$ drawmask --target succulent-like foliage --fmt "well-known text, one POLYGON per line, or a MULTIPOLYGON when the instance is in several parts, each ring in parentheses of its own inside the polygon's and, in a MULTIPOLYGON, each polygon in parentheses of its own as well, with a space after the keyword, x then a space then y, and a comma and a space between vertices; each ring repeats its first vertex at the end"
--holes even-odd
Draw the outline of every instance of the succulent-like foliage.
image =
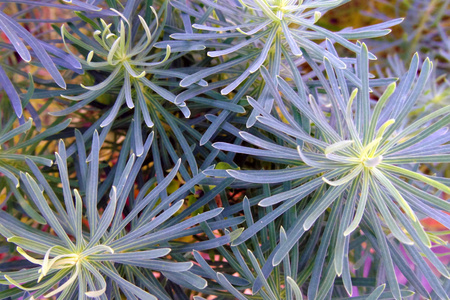
MULTIPOLYGON (((203 293, 215 293, 214 289, 211 289, 216 283, 231 294, 236 299, 247 299, 242 291, 251 287, 253 295, 257 295, 264 299, 292 299, 294 294, 296 299, 302 299, 302 293, 296 281, 297 277, 301 282, 305 281, 307 272, 303 271, 298 275, 299 255, 297 251, 293 256, 292 261, 287 256, 281 265, 277 266, 273 275, 267 281, 264 275, 266 271, 266 267, 261 268, 260 262, 264 266, 266 262, 265 255, 270 257, 270 251, 276 247, 276 240, 280 239, 285 242, 286 234, 283 228, 281 227, 279 234, 275 231, 275 224, 271 223, 261 234, 261 239, 257 235, 253 236, 248 248, 242 246, 231 246, 231 251, 221 246, 220 252, 224 259, 223 261, 215 261, 214 264, 223 264, 220 268, 213 269, 199 252, 194 252, 194 257, 207 274, 212 282, 209 284, 210 288, 204 289, 203 293), (231 276, 226 273, 229 269, 238 271, 239 277, 231 276), (272 278, 275 276, 279 276, 279 278, 272 278), (254 249, 252 252, 250 248, 254 249)), ((245 213, 247 226, 251 226, 254 222, 248 198, 244 198, 242 205, 245 213)), ((268 207, 260 211, 259 215, 263 215, 271 210, 268 207)), ((288 218, 293 216, 293 214, 286 214, 285 222, 289 222, 288 218)))
MULTIPOLYGON (((26 160, 30 160, 39 165, 50 167, 53 163, 49 156, 44 155, 45 147, 42 147, 40 155, 36 155, 36 149, 38 145, 64 129, 69 125, 70 120, 59 123, 38 134, 34 132, 36 128, 32 124, 31 118, 26 122, 13 129, 13 125, 17 123, 17 116, 13 113, 3 112, 0 116, 0 122, 1 126, 0 135, 0 186, 4 193, 7 190, 8 196, 2 205, 13 204, 17 199, 17 202, 27 215, 33 218, 40 223, 46 222, 42 218, 29 203, 23 197, 19 187, 19 179, 20 173, 27 170, 26 160)), ((11 109, 10 103, 5 103, 4 108, 11 109)))
POLYGON ((369 47, 378 57, 380 63, 391 68, 399 65, 388 58, 393 53, 389 50, 396 46, 402 50, 395 53, 403 59, 402 63, 407 62, 414 52, 418 51, 429 57, 434 62, 434 70, 438 77, 447 74, 450 63, 450 43, 449 34, 446 16, 450 13, 450 7, 448 1, 444 0, 425 1, 421 0, 401 1, 383 1, 377 0, 371 2, 367 11, 361 11, 362 14, 381 20, 387 20, 401 16, 405 20, 396 29, 394 34, 386 36, 380 39, 368 40, 367 43, 369 47), (386 61, 386 52, 388 60, 386 61), (423 14, 426 10, 427 14, 423 14))
MULTIPOLYGON (((449 204, 438 197, 441 192, 450 193, 446 179, 424 174, 412 166, 422 163, 448 163, 448 142, 449 106, 425 115, 410 125, 404 124, 408 114, 421 94, 431 70, 431 63, 426 59, 415 85, 414 81, 418 66, 418 55, 412 60, 410 69, 397 88, 393 82, 373 106, 370 100, 369 81, 363 66, 367 67, 367 48, 363 45, 358 60, 362 87, 360 92, 356 89, 349 95, 350 88, 344 84, 342 73, 333 69, 328 60, 324 62, 330 82, 322 82, 332 108, 327 117, 323 114, 313 95, 307 95, 303 86, 297 86, 298 94, 282 78, 278 78, 278 87, 291 107, 313 122, 314 126, 306 125, 314 136, 310 136, 305 130, 305 124, 299 122, 288 112, 275 84, 266 79, 272 94, 279 106, 281 116, 287 123, 278 120, 268 113, 249 96, 249 101, 262 115, 257 120, 272 129, 277 136, 298 149, 293 149, 245 132, 238 133, 244 140, 261 148, 260 150, 222 143, 213 144, 218 149, 284 159, 303 161, 304 166, 274 171, 227 171, 231 176, 248 182, 273 183, 289 181, 314 175, 318 177, 291 190, 270 196, 260 201, 258 205, 269 206, 284 202, 258 223, 249 227, 233 244, 239 245, 281 214, 316 190, 313 197, 314 201, 305 211, 304 217, 300 218, 287 231, 287 242, 281 242, 272 259, 272 265, 279 265, 298 240, 317 220, 334 201, 345 201, 337 236, 334 259, 335 271, 339 276, 343 273, 345 252, 351 233, 357 229, 364 215, 368 215, 380 244, 386 239, 379 223, 378 213, 391 234, 400 242, 406 245, 414 245, 431 256, 434 265, 444 276, 449 277, 448 270, 429 249, 433 242, 443 243, 438 237, 424 231, 416 213, 429 214, 433 210, 433 217, 449 228, 447 215, 441 211, 450 212, 449 204), (433 192, 425 192, 421 189, 422 183, 430 187, 433 192), (411 182, 406 182, 401 178, 408 178, 411 182)), ((401 298, 396 277, 388 275, 387 279, 396 299, 401 298)), ((385 266, 393 273, 394 267, 387 248, 382 248, 385 266)))
MULTIPOLYGON (((302 241, 297 241, 290 254, 285 256, 280 264, 272 268, 271 261, 280 245, 276 241, 284 244, 287 240, 287 236, 283 226, 289 226, 298 218, 304 217, 303 205, 292 208, 282 216, 279 235, 275 230, 277 225, 273 222, 256 234, 245 244, 231 246, 231 251, 221 247, 219 260, 203 256, 198 252, 193 253, 195 258, 208 275, 210 280, 206 289, 200 292, 221 295, 225 290, 236 299, 303 299, 305 295, 310 299, 322 299, 332 292, 343 298, 347 296, 348 281, 337 282, 332 250, 326 251, 332 239, 339 212, 343 205, 342 201, 336 201, 332 206, 327 222, 322 222, 327 219, 322 215, 319 222, 315 224, 310 235, 302 241), (237 272, 239 276, 230 276, 230 272, 237 272), (250 288, 252 292, 251 298, 246 291, 250 288), (222 255, 224 259, 220 261, 222 255)), ((383 284, 377 287, 368 286, 364 278, 351 278, 353 286, 361 291, 359 299, 367 299, 379 297, 388 298, 393 298, 392 291, 383 284)), ((364 239, 366 234, 371 238, 372 232, 366 231, 348 248, 357 255, 351 259, 362 260, 369 258, 374 265, 380 263, 380 257, 370 255, 370 250, 363 245, 369 241, 364 239), (367 254, 361 255, 356 254, 362 248, 366 248, 367 254)), ((245 197, 242 204, 248 227, 259 221, 253 217, 262 218, 273 210, 269 207, 258 208, 257 212, 250 207, 250 201, 245 197)), ((409 297, 414 293, 403 288, 400 292, 402 297, 409 297)), ((355 265, 352 271, 360 273, 360 266, 355 265)), ((266 194, 272 192, 266 184, 264 190, 266 194)), ((399 250, 391 246, 392 251, 398 256, 399 250)), ((423 287, 418 289, 423 292, 423 287)))
MULTIPOLYGON (((316 40, 331 39, 352 51, 359 52, 360 46, 350 42, 347 39, 360 39, 381 36, 390 32, 387 28, 396 24, 402 20, 395 20, 385 24, 380 24, 371 28, 366 28, 353 32, 334 33, 315 24, 324 13, 349 1, 346 0, 328 1, 288 1, 282 0, 278 1, 255 0, 257 1, 229 1, 229 5, 219 5, 209 1, 201 1, 210 8, 214 8, 216 12, 220 12, 221 19, 216 20, 203 18, 203 22, 214 24, 216 26, 208 26, 196 23, 192 25, 193 28, 212 32, 207 34, 197 33, 190 33, 191 29, 186 27, 186 33, 173 34, 172 38, 186 40, 205 40, 229 38, 236 39, 234 43, 222 50, 208 51, 208 57, 219 57, 232 54, 239 54, 231 62, 217 66, 216 71, 220 72, 240 63, 246 62, 250 59, 254 59, 247 69, 242 72, 234 81, 221 91, 222 95, 230 93, 252 73, 256 72, 267 61, 266 67, 272 63, 276 65, 280 63, 282 53, 286 56, 302 56, 301 48, 307 51, 309 55, 315 59, 322 60, 323 56, 328 56, 333 65, 345 69, 345 65, 338 57, 310 40, 316 40), (260 49, 255 49, 246 56, 241 55, 243 49, 260 44, 265 45, 260 49), (274 56, 269 56, 270 51, 274 51, 274 56), (216 32, 231 31, 228 33, 216 33, 216 32)), ((188 86, 212 73, 212 68, 206 72, 201 71, 185 78, 179 83, 183 86, 188 86)), ((175 1, 171 3, 177 8, 187 13, 191 12, 189 8, 175 1)), ((185 26, 190 25, 187 21, 185 26)))
POLYGON ((213 299, 313 300, 332 299, 450 299, 449 250, 449 195, 450 119, 448 74, 448 0, 353 0, 157 0, 0 0, 0 271, 0 299, 213 299))
MULTIPOLYGON (((142 117, 149 128, 154 125, 148 109, 147 97, 144 91, 144 86, 165 100, 175 103, 175 96, 171 92, 148 79, 145 75, 168 77, 185 77, 184 73, 163 69, 170 60, 171 49, 168 45, 165 51, 155 51, 154 46, 161 33, 161 28, 159 24, 159 18, 164 18, 167 2, 157 11, 150 6, 153 17, 150 25, 138 14, 139 21, 145 33, 138 37, 136 28, 132 28, 133 20, 129 20, 121 13, 112 9, 118 16, 119 21, 115 25, 111 23, 107 24, 104 20, 100 18, 100 24, 90 23, 96 29, 93 34, 94 41, 83 42, 74 37, 63 25, 61 29, 61 35, 79 47, 89 51, 86 61, 80 60, 85 68, 107 73, 108 75, 103 81, 93 86, 82 86, 87 92, 74 96, 61 95, 65 98, 79 102, 74 105, 52 115, 64 115, 72 112, 82 107, 96 99, 101 95, 108 93, 115 89, 119 90, 118 95, 111 109, 107 112, 108 116, 101 123, 102 127, 109 125, 115 118, 124 101, 130 109, 134 108, 135 131, 137 136, 141 136, 141 123, 142 117)), ((185 117, 190 117, 190 112, 185 103, 177 105, 185 117)), ((142 138, 136 138, 137 156, 142 154, 143 149, 142 138)))
MULTIPOLYGON (((233 103, 237 103, 244 94, 258 93, 258 102, 268 111, 272 110, 269 89, 251 89, 252 85, 261 66, 265 66, 273 79, 278 75, 285 76, 296 76, 297 68, 301 68, 306 62, 301 56, 304 50, 314 60, 322 61, 323 57, 327 56, 332 64, 338 68, 342 68, 344 73, 351 76, 344 63, 336 53, 315 42, 326 40, 339 44, 351 51, 358 53, 361 46, 348 40, 371 38, 385 35, 390 32, 388 28, 399 23, 402 19, 397 19, 367 27, 353 30, 349 29, 336 33, 315 24, 324 13, 349 1, 272 1, 257 1, 224 1, 221 6, 210 1, 200 1, 203 7, 195 5, 195 9, 190 7, 193 4, 183 4, 177 1, 171 1, 172 5, 181 11, 198 19, 193 25, 187 17, 182 20, 185 28, 185 33, 175 33, 170 36, 182 42, 200 44, 210 49, 207 53, 208 59, 215 58, 226 58, 226 62, 220 63, 213 67, 202 69, 184 78, 179 84, 184 87, 188 87, 197 82, 213 75, 224 74, 226 79, 218 82, 218 86, 223 87, 221 94, 226 95, 235 90, 247 79, 247 84, 243 84, 240 89, 233 98, 233 103), (216 14, 211 14, 212 9, 216 14), (192 28, 199 32, 193 32, 192 28)), ((225 111, 211 126, 202 139, 202 143, 208 141, 217 128, 223 123, 231 112, 225 111)), ((253 111, 247 120, 247 127, 255 125, 257 113, 253 111)), ((370 54, 371 59, 375 59, 374 55, 370 54)))
MULTIPOLYGON (((35 37, 18 23, 20 18, 15 19, 2 11, 0 14, 0 29, 10 41, 11 45, 2 43, 2 47, 14 49, 19 55, 22 60, 29 63, 33 57, 37 58, 49 73, 59 87, 66 88, 66 84, 57 67, 57 65, 61 67, 73 70, 77 72, 81 67, 80 63, 65 52, 51 44, 41 40, 35 37), (33 51, 30 52, 24 43, 29 45, 33 51)), ((22 104, 18 93, 6 73, 4 68, 0 64, 0 83, 7 94, 10 100, 15 112, 18 118, 22 116, 22 104)), ((55 3, 43 3, 35 1, 0 1, 3 2, 23 3, 32 6, 38 6, 42 5, 52 7, 57 7, 61 9, 95 11, 101 10, 99 8, 80 1, 72 1, 63 1, 74 5, 62 5, 55 3)))
MULTIPOLYGON (((438 76, 436 68, 433 67, 429 78, 424 89, 424 92, 415 104, 415 108, 408 116, 410 122, 415 120, 419 116, 423 115, 426 111, 439 109, 449 104, 450 102, 450 86, 446 74, 438 76)), ((400 77, 405 73, 407 69, 405 65, 398 55, 393 56, 388 56, 389 66, 385 71, 389 77, 400 77)), ((419 77, 418 73, 415 77, 419 77)), ((379 75, 384 76, 384 73, 379 75)))
MULTIPOLYGON (((114 174, 113 182, 98 183, 99 169, 99 136, 95 132, 88 164, 80 160, 82 172, 79 177, 81 190, 77 189, 72 190, 67 171, 67 154, 63 142, 59 142, 59 151, 55 156, 63 189, 64 200, 60 201, 37 167, 31 160, 27 161, 36 179, 27 173, 21 173, 21 180, 28 196, 38 208, 44 219, 57 235, 42 232, 24 224, 3 212, 0 217, 2 219, 1 232, 10 242, 17 245, 17 251, 32 263, 41 267, 12 272, 2 272, 2 283, 17 286, 8 295, 16 294, 22 290, 33 292, 33 297, 45 296, 49 297, 59 294, 60 299, 71 299, 77 295, 81 299, 87 298, 121 299, 117 287, 126 295, 143 299, 170 299, 155 280, 145 279, 144 274, 149 274, 148 269, 162 272, 166 277, 179 283, 187 282, 200 289, 205 286, 204 280, 188 271, 192 266, 191 262, 170 262, 158 259, 167 255, 171 250, 168 241, 191 234, 197 224, 208 220, 218 215, 223 208, 213 209, 181 222, 170 224, 169 220, 183 206, 183 200, 177 199, 205 177, 200 175, 188 182, 176 192, 158 202, 159 194, 165 190, 177 173, 180 161, 172 170, 156 187, 148 192, 155 180, 145 183, 136 198, 134 208, 122 219, 122 212, 144 159, 137 158, 132 154, 126 162, 126 151, 122 152, 119 164, 124 164, 122 171, 114 174), (98 203, 109 189, 108 200, 100 217, 98 210, 98 203), (39 185, 41 185, 57 211, 52 210, 39 185), (114 283, 107 288, 104 277, 108 277, 114 283), (136 280, 142 283, 142 288, 132 283, 136 280), (42 259, 34 258, 31 253, 41 255, 42 259), (51 289, 58 283, 58 288, 51 289)), ((150 135, 145 144, 145 151, 148 152, 154 135, 150 135)), ((205 249, 201 242, 193 248, 205 249)), ((230 237, 224 236, 224 242, 230 241, 230 237)), ((213 229, 218 226, 211 222, 213 229)), ((125 144, 124 150, 129 149, 125 144)))

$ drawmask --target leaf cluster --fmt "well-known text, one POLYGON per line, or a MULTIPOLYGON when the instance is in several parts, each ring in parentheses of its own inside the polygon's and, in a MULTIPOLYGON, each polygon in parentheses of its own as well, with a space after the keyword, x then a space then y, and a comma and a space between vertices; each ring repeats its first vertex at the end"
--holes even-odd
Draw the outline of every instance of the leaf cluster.
POLYGON ((449 1, 372 1, 364 13, 377 21, 357 28, 328 24, 327 16, 346 12, 351 0, 127 0, 74 0, 68 1, 0 0, 0 31, 5 39, 0 44, 0 207, 0 299, 208 299, 348 299, 450 299, 450 272, 448 265, 449 202, 450 118, 448 71, 448 33, 445 14, 449 1), (409 37, 393 42, 399 28, 409 37), (420 18, 416 11, 424 9, 428 12, 420 18), (392 54, 397 49, 409 50, 392 54))

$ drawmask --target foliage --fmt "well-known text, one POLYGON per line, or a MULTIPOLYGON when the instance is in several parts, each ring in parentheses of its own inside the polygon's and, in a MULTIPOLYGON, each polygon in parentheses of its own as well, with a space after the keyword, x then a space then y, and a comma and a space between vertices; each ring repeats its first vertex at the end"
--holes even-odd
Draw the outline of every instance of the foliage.
MULTIPOLYGON (((325 64, 330 85, 324 86, 328 97, 320 100, 337 108, 330 111, 328 118, 313 113, 318 106, 313 96, 302 93, 297 94, 283 79, 279 78, 278 86, 287 101, 283 102, 273 84, 272 94, 279 106, 280 114, 279 119, 287 119, 288 125, 267 113, 249 96, 249 102, 263 115, 257 120, 277 132, 273 137, 285 141, 292 140, 292 146, 298 148, 285 147, 245 132, 239 132, 240 137, 247 142, 262 148, 266 157, 278 158, 278 162, 287 165, 297 156, 299 167, 273 171, 244 171, 228 170, 229 174, 238 179, 255 183, 272 184, 322 174, 317 178, 283 193, 274 194, 260 201, 259 206, 272 206, 285 200, 285 204, 265 215, 260 222, 248 228, 233 244, 238 245, 317 189, 313 196, 314 202, 305 209, 297 220, 287 231, 287 238, 274 253, 272 262, 274 266, 279 264, 306 231, 310 229, 324 211, 335 201, 341 202, 345 199, 345 209, 339 213, 340 225, 334 244, 334 265, 337 276, 343 274, 345 250, 349 242, 348 236, 357 229, 365 212, 373 217, 375 206, 386 225, 386 229, 400 242, 406 245, 417 245, 430 261, 434 261, 438 270, 445 276, 449 275, 446 268, 429 249, 432 240, 437 243, 445 242, 425 232, 414 211, 427 214, 437 208, 433 217, 448 227, 448 217, 440 211, 449 211, 448 203, 439 198, 440 192, 450 193, 444 178, 427 176, 396 165, 417 164, 423 162, 440 163, 448 161, 447 131, 449 107, 445 107, 421 118, 405 128, 401 125, 423 89, 431 67, 431 62, 425 61, 416 86, 412 86, 418 66, 418 57, 415 56, 407 75, 397 89, 394 83, 389 85, 372 110, 369 95, 369 80, 363 71, 361 93, 356 88, 346 101, 346 95, 338 92, 350 90, 348 86, 339 86, 337 82, 344 82, 325 58, 325 64), (306 134, 301 124, 285 110, 286 102, 308 117, 315 126, 309 129, 316 139, 306 134), (410 184, 402 181, 399 176, 425 183, 439 191, 427 194, 410 184), (299 145, 292 137, 304 142, 299 145), (353 111, 353 101, 358 103, 353 111), (283 156, 290 159, 283 163, 283 156), (436 118, 437 122, 429 123, 436 118)), ((226 143, 215 143, 217 149, 258 155, 258 150, 226 143)), ((395 278, 386 278, 397 297, 402 297, 395 278)), ((367 65, 367 50, 364 44, 359 59, 366 62, 360 62, 359 66, 367 65)), ((385 265, 389 275, 395 272, 391 261, 385 260, 385 265)), ((351 293, 351 281, 349 272, 347 278, 347 291, 351 293)), ((370 221, 372 228, 377 228, 378 217, 370 221)), ((297 86, 297 91, 305 91, 304 86, 297 86)), ((391 257, 387 251, 382 257, 391 257)), ((376 239, 386 239, 378 234, 376 239)), ((385 241, 377 241, 381 246, 385 241)))
POLYGON ((359 0, 198 0, 194 1, 160 0, 74 0, 68 1, 0 0, 1 61, 0 144, 0 299, 210 299, 349 299, 450 299, 449 245, 449 197, 450 118, 448 72, 448 0, 371 0, 364 6, 359 0))
MULTIPOLYGON (((133 153, 126 162, 127 154, 122 152, 117 163, 124 166, 121 172, 113 173, 112 184, 107 180, 98 184, 100 143, 98 134, 94 132, 94 136, 89 165, 80 160, 79 189, 71 190, 67 162, 67 154, 63 141, 59 142, 59 152, 55 153, 62 185, 64 201, 60 201, 33 161, 26 160, 38 181, 27 173, 21 173, 20 176, 28 197, 32 199, 45 221, 56 232, 56 237, 50 234, 41 232, 29 226, 21 226, 19 222, 3 212, 1 231, 8 241, 17 245, 17 251, 29 261, 42 267, 27 270, 1 273, 8 283, 18 287, 7 292, 8 296, 21 290, 34 291, 33 297, 41 296, 50 297, 61 292, 60 298, 72 298, 76 295, 105 298, 107 287, 104 276, 108 277, 115 283, 108 288, 107 299, 117 299, 121 298, 118 288, 126 295, 130 297, 136 296, 142 299, 170 299, 168 295, 143 276, 149 273, 148 269, 162 272, 164 276, 177 282, 188 283, 198 288, 203 288, 206 283, 198 276, 188 271, 192 266, 191 262, 170 262, 156 259, 178 250, 169 241, 195 232, 198 228, 192 226, 217 216, 223 208, 217 208, 201 214, 179 223, 168 220, 183 206, 184 200, 176 201, 182 192, 188 190, 198 182, 199 178, 194 178, 162 201, 158 202, 158 195, 167 188, 178 171, 179 162, 152 192, 148 193, 155 180, 145 182, 134 200, 134 206, 125 219, 121 219, 125 202, 131 193, 136 176, 142 166, 144 159, 136 159, 133 153), (98 203, 103 194, 110 200, 102 207, 103 212, 100 217, 98 203), (51 209, 38 185, 42 185, 57 212, 51 209), (152 295, 132 283, 136 281, 143 281, 145 287, 152 295), (66 276, 70 277, 56 289, 48 291, 66 276), (44 256, 42 260, 30 256, 26 251, 44 256), (37 279, 37 284, 24 286, 18 282, 28 283, 37 279), (84 230, 83 220, 87 221, 89 231, 84 230), (114 262, 123 266, 114 267, 114 262)), ((148 152, 154 135, 150 135, 146 142, 144 151, 148 152)), ((200 241, 193 248, 205 248, 200 241)), ((81 148, 78 157, 87 157, 81 148)), ((124 144, 123 152, 129 149, 129 145, 124 144)), ((217 227, 213 222, 209 226, 217 227)))

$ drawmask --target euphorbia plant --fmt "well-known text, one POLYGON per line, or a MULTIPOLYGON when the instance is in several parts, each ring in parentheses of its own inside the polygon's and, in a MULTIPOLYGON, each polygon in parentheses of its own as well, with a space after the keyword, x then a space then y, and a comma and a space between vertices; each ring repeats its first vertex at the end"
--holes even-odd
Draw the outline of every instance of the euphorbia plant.
POLYGON ((430 231, 422 219, 431 218, 450 229, 448 162, 450 153, 448 87, 445 76, 448 39, 445 24, 448 1, 369 0, 369 15, 376 18, 360 23, 350 0, 155 0, 75 0, 69 1, 1 0, 0 29, 9 40, 0 42, 0 98, 0 235, 0 298, 115 299, 276 299, 393 299, 415 298, 450 299, 450 273, 446 262, 447 231, 430 231), (408 37, 394 42, 384 37, 402 21, 404 11, 427 6, 424 18, 409 17, 401 27, 408 37), (409 63, 409 54, 426 48, 434 62, 417 53, 409 63), (399 18, 391 19, 383 13, 390 4, 399 18), (341 11, 352 18, 341 19, 341 11))

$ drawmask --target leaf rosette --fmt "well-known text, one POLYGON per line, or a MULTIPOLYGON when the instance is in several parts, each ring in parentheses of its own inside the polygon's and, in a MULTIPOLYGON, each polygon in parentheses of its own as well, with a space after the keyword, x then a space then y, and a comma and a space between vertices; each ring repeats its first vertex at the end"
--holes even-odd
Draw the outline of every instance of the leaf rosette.
MULTIPOLYGON (((154 47, 161 34, 164 24, 159 24, 159 18, 165 18, 167 2, 157 11, 151 6, 152 22, 148 23, 138 14, 139 23, 142 30, 133 27, 133 21, 115 9, 111 9, 119 18, 118 22, 108 23, 100 18, 100 24, 90 21, 95 30, 93 34, 94 41, 90 40, 80 32, 76 32, 84 38, 78 39, 63 25, 61 29, 61 34, 66 45, 66 49, 78 59, 85 70, 101 72, 108 74, 100 83, 92 86, 80 85, 88 91, 75 96, 60 95, 64 98, 78 102, 64 110, 50 113, 57 116, 66 115, 75 111, 95 100, 101 95, 113 92, 118 94, 111 108, 106 112, 107 116, 101 123, 100 127, 106 127, 114 121, 124 103, 130 109, 134 109, 135 131, 138 136, 142 136, 142 118, 147 127, 153 127, 154 124, 148 106, 152 105, 146 90, 151 91, 152 97, 157 96, 176 105, 187 119, 191 114, 185 103, 175 104, 176 96, 163 86, 164 82, 154 80, 155 75, 159 78, 172 78, 187 76, 183 73, 166 69, 172 61, 184 54, 178 54, 171 57, 171 47, 167 46, 164 52, 154 47), (89 51, 84 61, 73 54, 67 44, 66 39, 83 51, 89 51)), ((143 150, 142 139, 136 139, 137 155, 140 156, 143 150)))
MULTIPOLYGON (((329 113, 324 113, 312 94, 308 95, 302 83, 297 81, 296 92, 279 76, 276 83, 266 78, 279 113, 276 118, 249 96, 248 101, 260 115, 258 121, 271 129, 271 133, 283 141, 282 145, 246 132, 239 132, 239 138, 263 149, 257 149, 220 142, 213 144, 217 149, 254 155, 279 162, 297 160, 303 162, 303 166, 271 171, 250 171, 228 170, 230 176, 247 182, 276 184, 312 176, 317 178, 289 190, 267 197, 259 202, 260 207, 281 204, 259 222, 249 227, 232 244, 239 245, 313 192, 312 202, 287 231, 287 241, 280 244, 273 256, 272 265, 278 265, 301 237, 335 201, 345 201, 337 228, 338 232, 334 249, 334 264, 337 275, 349 278, 350 273, 344 274, 345 252, 350 235, 356 230, 363 220, 374 228, 377 241, 381 248, 387 273, 395 274, 383 227, 397 240, 413 251, 422 251, 445 278, 450 275, 447 268, 430 249, 435 244, 446 244, 443 240, 431 233, 426 232, 420 222, 418 216, 430 216, 449 228, 450 224, 446 213, 450 212, 450 203, 440 198, 444 194, 449 194, 448 179, 425 174, 420 171, 419 164, 438 163, 448 163, 450 158, 448 143, 450 138, 447 133, 450 120, 450 107, 446 106, 428 114, 409 124, 407 116, 422 93, 433 65, 427 58, 423 63, 420 76, 416 78, 419 62, 417 54, 413 59, 408 73, 403 76, 399 86, 394 83, 390 84, 375 104, 371 100, 368 73, 368 51, 363 43, 357 62, 358 75, 362 84, 360 91, 351 88, 347 85, 342 72, 334 68, 325 57, 324 63, 329 81, 322 80, 323 88, 328 96, 329 113), (299 113, 309 121, 305 123, 298 122, 299 113), (297 117, 287 110, 291 105, 297 117)), ((401 298, 396 277, 392 275, 386 278, 396 299, 401 298)), ((441 288, 438 277, 430 275, 430 280, 441 296, 446 292, 441 288)), ((414 261, 427 273, 431 272, 419 260, 414 261)), ((351 294, 351 288, 346 286, 347 291, 351 294)))
MULTIPOLYGON (((178 172, 182 160, 179 160, 167 176, 160 179, 154 188, 155 178, 145 183, 133 199, 134 204, 125 217, 123 213, 139 172, 152 143, 153 133, 148 137, 144 146, 144 156, 136 158, 135 154, 127 155, 130 148, 130 135, 117 162, 122 168, 109 180, 99 183, 99 155, 100 145, 99 134, 94 132, 91 152, 86 161, 80 160, 79 187, 71 189, 67 163, 67 154, 63 141, 59 142, 59 150, 55 155, 62 187, 63 201, 59 200, 55 192, 32 160, 26 160, 35 177, 21 172, 20 177, 28 198, 33 201, 42 217, 52 230, 42 231, 21 222, 5 212, 0 212, 0 233, 16 246, 18 253, 37 267, 1 273, 0 283, 16 287, 0 294, 17 295, 27 290, 35 298, 42 296, 49 298, 58 295, 58 299, 85 299, 89 298, 112 299, 121 299, 122 295, 133 298, 146 299, 171 299, 152 272, 158 272, 177 284, 186 285, 201 290, 206 286, 206 281, 190 270, 193 264, 184 258, 180 263, 161 259, 173 251, 177 253, 194 249, 206 249, 230 242, 230 236, 226 235, 213 241, 204 241, 191 246, 177 242, 172 245, 170 241, 203 232, 197 225, 202 222, 214 230, 221 228, 222 221, 217 224, 208 221, 221 213, 222 208, 214 208, 185 220, 181 218, 194 212, 194 208, 179 214, 184 202, 183 197, 206 176, 202 174, 195 176, 174 192, 160 199, 160 194, 164 193, 178 172), (99 209, 99 200, 107 199, 103 209, 99 209), (140 281, 139 287, 133 282, 140 281)), ((78 143, 79 157, 86 159, 83 145, 78 143)), ((234 224, 242 222, 239 218, 234 224)))

